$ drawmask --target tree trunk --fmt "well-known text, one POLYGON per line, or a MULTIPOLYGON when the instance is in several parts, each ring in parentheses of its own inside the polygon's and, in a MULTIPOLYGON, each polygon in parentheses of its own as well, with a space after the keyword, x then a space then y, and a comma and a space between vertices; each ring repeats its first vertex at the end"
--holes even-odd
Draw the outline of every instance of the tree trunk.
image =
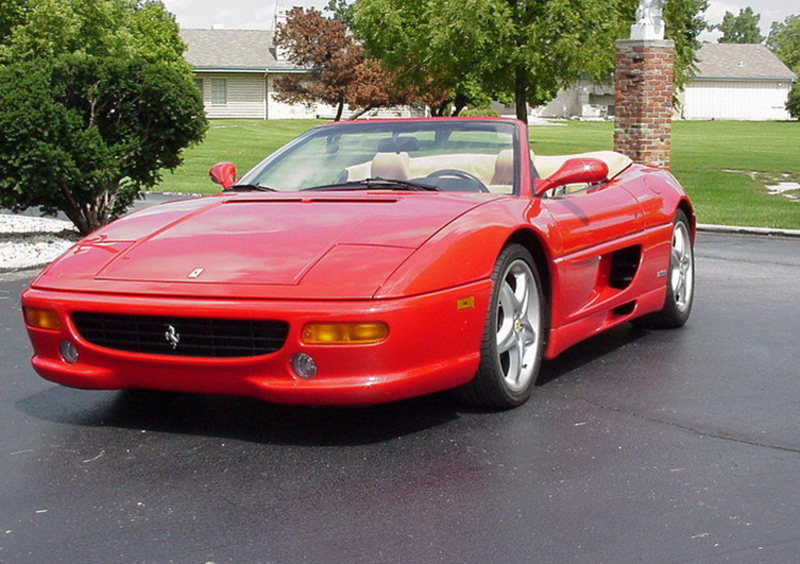
POLYGON ((515 74, 515 94, 516 112, 517 118, 525 123, 529 122, 528 121, 527 96, 527 79, 525 67, 517 66, 515 74))
POLYGON ((454 117, 458 116, 463 109, 467 106, 467 100, 465 96, 461 94, 457 94, 454 99, 453 103, 454 107, 453 111, 451 115, 454 117))
POLYGON ((336 122, 340 121, 343 113, 344 104, 345 102, 344 97, 340 97, 339 100, 337 111, 337 113, 334 119, 335 123, 336 122))
POLYGON ((369 104, 351 114, 347 119, 350 121, 355 120, 367 112, 374 108, 375 105, 369 104))
POLYGON ((432 106, 432 117, 444 117, 450 105, 450 101, 448 100, 437 106, 432 106))

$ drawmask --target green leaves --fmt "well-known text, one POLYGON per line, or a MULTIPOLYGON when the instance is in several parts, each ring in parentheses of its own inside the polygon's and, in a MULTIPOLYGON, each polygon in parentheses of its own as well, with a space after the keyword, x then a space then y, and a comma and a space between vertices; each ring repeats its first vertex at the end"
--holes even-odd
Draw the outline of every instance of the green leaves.
POLYGON ((182 56, 185 46, 179 38, 177 23, 160 2, 129 0, 6 0, 18 8, 0 19, 0 178, 0 206, 18 210, 36 206, 46 213, 64 212, 84 234, 92 231, 125 211, 141 190, 157 184, 162 170, 174 170, 181 162, 181 149, 200 141, 207 126, 201 98, 191 79, 191 69, 182 56))
MULTIPOLYGON (((427 88, 453 100, 460 96, 474 106, 489 98, 504 100, 516 98, 519 118, 526 119, 526 103, 535 106, 551 101, 559 90, 585 75, 601 80, 607 79, 613 71, 616 39, 626 38, 639 0, 547 0, 359 0, 356 4, 354 23, 355 31, 370 55, 378 58, 410 87, 427 88)), ((682 85, 693 64, 698 35, 706 26, 700 14, 707 6, 707 0, 670 0, 665 7, 666 34, 676 42, 676 82, 682 85)))
POLYGON ((81 54, 120 57, 140 56, 150 61, 181 63, 185 46, 179 38, 177 23, 161 2, 148 1, 141 3, 131 0, 4 0, 11 2, 12 12, 0 18, 0 62, 9 63, 66 54, 81 54), (7 17, 10 22, 4 35, 2 23, 7 17), (13 6, 20 6, 14 11, 13 6))
MULTIPOLYGON (((795 74, 800 75, 800 15, 791 15, 782 22, 773 22, 767 41, 767 45, 795 74)), ((791 115, 796 118, 800 118, 800 82, 796 82, 790 92, 786 106, 791 115)))
POLYGON ((800 15, 793 15, 788 17, 782 22, 772 22, 770 33, 767 42, 767 46, 790 68, 797 74, 800 74, 800 15))
POLYGON ((755 44, 763 42, 765 38, 761 35, 759 25, 760 15, 754 13, 752 8, 748 6, 744 9, 740 9, 739 14, 735 15, 730 12, 726 12, 721 23, 708 28, 721 31, 723 35, 718 40, 719 43, 730 43, 755 44))

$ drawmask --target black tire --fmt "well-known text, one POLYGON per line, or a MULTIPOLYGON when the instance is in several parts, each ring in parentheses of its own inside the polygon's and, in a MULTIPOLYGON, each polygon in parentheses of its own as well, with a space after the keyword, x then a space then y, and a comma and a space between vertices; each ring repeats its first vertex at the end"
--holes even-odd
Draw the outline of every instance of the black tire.
POLYGON ((487 408, 508 409, 518 406, 527 401, 533 391, 543 355, 547 327, 546 304, 540 274, 529 252, 520 244, 510 244, 501 252, 492 273, 492 295, 486 319, 481 349, 481 359, 479 369, 472 381, 455 391, 458 400, 468 405, 487 408))
POLYGON ((678 210, 675 217, 672 237, 670 263, 667 275, 666 286, 667 293, 663 310, 632 320, 634 325, 650 329, 667 329, 681 327, 686 323, 691 313, 694 298, 695 270, 694 252, 690 226, 686 215, 682 210, 678 210))

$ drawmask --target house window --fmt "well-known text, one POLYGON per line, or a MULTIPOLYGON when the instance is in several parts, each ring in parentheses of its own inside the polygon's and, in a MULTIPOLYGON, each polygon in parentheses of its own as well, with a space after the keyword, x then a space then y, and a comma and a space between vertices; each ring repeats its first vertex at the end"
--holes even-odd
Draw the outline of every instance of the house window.
POLYGON ((227 83, 226 79, 211 79, 211 100, 212 104, 218 104, 222 105, 227 104, 227 83))
POLYGON ((205 97, 204 96, 204 82, 202 78, 195 78, 194 81, 195 87, 199 90, 201 94, 201 98, 205 97))

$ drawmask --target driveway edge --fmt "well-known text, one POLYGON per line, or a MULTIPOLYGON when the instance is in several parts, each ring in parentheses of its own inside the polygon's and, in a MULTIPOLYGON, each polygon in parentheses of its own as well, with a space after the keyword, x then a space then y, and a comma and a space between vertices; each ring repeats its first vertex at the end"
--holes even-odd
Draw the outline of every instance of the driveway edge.
POLYGON ((712 233, 741 234, 748 235, 771 236, 775 236, 796 238, 800 238, 800 230, 790 229, 768 228, 737 226, 706 224, 697 224, 698 231, 712 233))

